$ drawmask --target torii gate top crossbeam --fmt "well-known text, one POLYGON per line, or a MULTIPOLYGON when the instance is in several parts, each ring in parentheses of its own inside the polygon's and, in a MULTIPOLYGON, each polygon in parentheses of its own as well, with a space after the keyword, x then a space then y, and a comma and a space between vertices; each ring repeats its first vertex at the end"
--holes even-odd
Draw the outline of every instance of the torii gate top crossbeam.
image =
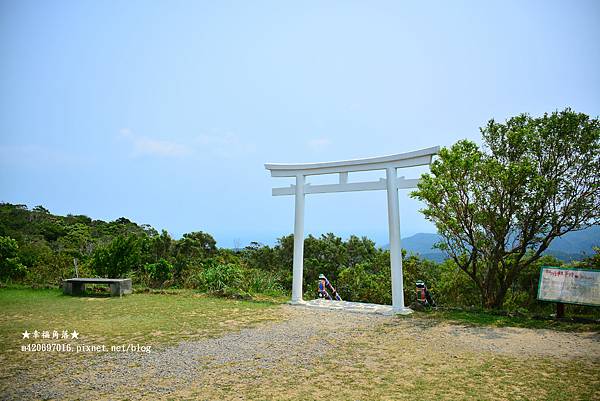
MULTIPOLYGON (((296 164, 275 164, 269 163, 265 164, 266 169, 270 170, 273 177, 300 177, 302 181, 302 194, 362 191, 377 190, 384 190, 388 188, 387 179, 391 180, 393 188, 402 189, 413 188, 417 186, 419 179, 407 179, 403 177, 396 178, 395 168, 412 167, 430 164, 434 155, 438 153, 440 147, 433 147, 406 153, 387 156, 331 162, 296 164), (348 172, 383 170, 392 169, 394 172, 393 176, 378 181, 362 182, 348 182, 348 172), (339 174, 339 184, 313 185, 304 182, 304 176, 320 174, 339 174)), ((272 189, 272 196, 295 195, 297 188, 296 184, 285 187, 272 189)))
POLYGON ((439 152, 439 146, 438 146, 410 152, 386 156, 341 161, 313 163, 291 164, 269 163, 265 164, 265 168, 271 171, 271 176, 276 177, 295 177, 299 175, 303 176, 325 174, 352 172, 358 171, 381 170, 389 168, 396 168, 411 167, 430 164, 433 156, 439 152))

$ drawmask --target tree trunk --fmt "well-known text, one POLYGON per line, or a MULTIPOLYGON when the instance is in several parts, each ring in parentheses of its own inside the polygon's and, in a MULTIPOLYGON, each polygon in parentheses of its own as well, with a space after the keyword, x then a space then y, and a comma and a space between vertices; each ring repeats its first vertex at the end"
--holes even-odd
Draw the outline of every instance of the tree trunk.
POLYGON ((508 288, 503 285, 496 289, 491 289, 488 291, 483 291, 481 295, 482 295, 482 304, 485 309, 499 309, 502 307, 506 294, 508 288))

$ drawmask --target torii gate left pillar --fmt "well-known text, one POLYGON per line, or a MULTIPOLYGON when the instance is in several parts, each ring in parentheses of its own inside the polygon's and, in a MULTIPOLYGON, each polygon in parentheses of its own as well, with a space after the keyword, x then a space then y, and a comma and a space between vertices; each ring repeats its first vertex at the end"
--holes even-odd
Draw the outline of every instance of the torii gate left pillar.
POLYGON ((434 147, 413 152, 381 157, 334 162, 299 164, 265 164, 266 168, 271 171, 271 175, 277 177, 295 177, 296 183, 288 187, 273 189, 273 195, 295 195, 294 245, 293 262, 292 303, 297 304, 303 303, 303 258, 304 236, 304 216, 305 194, 310 193, 323 193, 357 191, 374 190, 387 190, 388 221, 392 291, 392 308, 395 313, 411 313, 410 309, 405 307, 403 293, 403 280, 398 193, 398 189, 415 188, 419 179, 407 179, 403 177, 397 178, 397 168, 410 167, 430 164, 433 156, 438 153, 440 147, 434 147), (386 178, 379 181, 348 183, 348 172, 372 170, 385 170, 386 178), (339 174, 339 184, 311 185, 306 183, 306 175, 339 174))
POLYGON ((299 173, 296 177, 295 206, 294 237, 293 262, 292 302, 293 303, 298 303, 302 302, 303 290, 303 257, 304 235, 304 212, 305 196, 304 192, 305 176, 300 174, 299 173))

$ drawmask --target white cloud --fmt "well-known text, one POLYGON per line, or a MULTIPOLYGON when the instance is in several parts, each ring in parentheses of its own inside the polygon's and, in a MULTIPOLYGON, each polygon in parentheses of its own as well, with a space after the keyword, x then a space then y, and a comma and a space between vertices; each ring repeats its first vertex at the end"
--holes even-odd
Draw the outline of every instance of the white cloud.
POLYGON ((183 145, 174 142, 158 140, 145 137, 139 137, 134 140, 134 154, 143 154, 164 156, 177 157, 186 155, 190 153, 190 149, 183 145))
POLYGON ((208 152, 220 157, 227 158, 240 156, 254 152, 256 148, 254 144, 247 143, 243 141, 237 136, 231 133, 227 133, 223 135, 201 135, 197 137, 196 141, 199 146, 199 152, 208 152))
POLYGON ((320 152, 326 150, 333 143, 330 139, 322 137, 323 138, 316 138, 312 139, 307 142, 307 146, 314 152, 320 152))
POLYGON ((24 145, 8 146, 0 145, 0 165, 15 165, 27 167, 65 165, 80 165, 87 164, 93 161, 94 157, 90 155, 81 155, 81 154, 43 146, 33 145, 24 145))
POLYGON ((135 134, 133 131, 127 128, 123 128, 119 130, 121 139, 128 141, 132 147, 132 155, 136 156, 149 155, 167 157, 181 157, 193 154, 200 157, 213 156, 220 158, 228 158, 239 157, 253 152, 257 149, 254 144, 247 143, 242 140, 236 135, 231 133, 208 135, 200 135, 188 144, 184 144, 171 141, 161 140, 135 134))
POLYGON ((130 129, 126 128, 121 128, 119 131, 122 137, 131 137, 133 134, 130 129))
POLYGON ((133 156, 139 156, 146 155, 168 157, 178 157, 185 156, 191 153, 192 149, 188 146, 171 141, 161 140, 134 134, 129 128, 122 128, 120 131, 121 137, 127 140, 131 143, 133 156))

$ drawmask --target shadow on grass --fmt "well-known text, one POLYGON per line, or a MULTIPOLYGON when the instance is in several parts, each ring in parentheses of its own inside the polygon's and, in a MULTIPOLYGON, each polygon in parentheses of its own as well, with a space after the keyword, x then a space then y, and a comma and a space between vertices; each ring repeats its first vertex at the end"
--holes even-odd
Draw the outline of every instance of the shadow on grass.
POLYGON ((276 293, 260 294, 262 293, 249 293, 233 291, 218 291, 208 292, 192 289, 168 288, 154 288, 142 287, 133 289, 134 294, 168 295, 177 296, 187 296, 205 298, 214 298, 228 300, 262 304, 271 306, 285 304, 289 299, 289 295, 276 293))
MULTIPOLYGON (((78 294, 72 294, 74 295, 68 294, 61 294, 66 297, 83 298, 111 298, 111 294, 109 293, 91 292, 85 291, 85 292, 78 294)), ((115 298, 119 298, 117 295, 115 298)))
MULTIPOLYGON (((173 288, 154 288, 135 286, 133 288, 133 294, 167 295, 189 297, 212 298, 246 302, 273 306, 285 304, 289 301, 290 294, 274 292, 265 294, 257 293, 223 292, 205 292, 195 289, 173 288)), ((62 297, 87 298, 111 298, 110 287, 101 285, 97 286, 88 284, 83 294, 64 294, 60 286, 50 284, 42 285, 9 284, 0 282, 0 289, 32 291, 44 291, 50 294, 62 297)), ((114 298, 120 298, 116 296, 114 298)))

